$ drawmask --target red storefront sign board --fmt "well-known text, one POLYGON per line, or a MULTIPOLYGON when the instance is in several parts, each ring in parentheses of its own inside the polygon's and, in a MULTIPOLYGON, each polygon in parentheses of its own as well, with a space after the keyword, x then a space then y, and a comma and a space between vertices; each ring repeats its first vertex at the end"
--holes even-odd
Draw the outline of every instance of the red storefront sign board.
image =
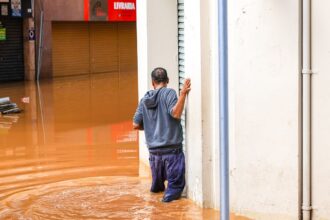
POLYGON ((136 0, 100 0, 100 6, 102 2, 104 6, 107 3, 108 8, 108 12, 106 17, 104 16, 100 16, 98 17, 97 13, 92 14, 95 11, 90 9, 91 5, 95 7, 95 5, 98 5, 98 0, 84 0, 84 18, 86 21, 93 20, 104 20, 105 17, 108 21, 136 21, 136 0), (107 1, 105 4, 104 1, 107 1))
POLYGON ((108 3, 109 9, 109 21, 136 21, 136 0, 109 0, 109 5, 108 3))

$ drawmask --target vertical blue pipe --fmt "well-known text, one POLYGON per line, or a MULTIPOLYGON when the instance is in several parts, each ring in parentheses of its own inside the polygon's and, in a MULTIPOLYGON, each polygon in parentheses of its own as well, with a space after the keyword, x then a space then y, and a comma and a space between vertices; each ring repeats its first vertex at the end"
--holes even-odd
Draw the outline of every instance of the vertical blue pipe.
POLYGON ((220 210, 221 220, 229 220, 230 213, 229 202, 229 151, 229 142, 228 119, 229 115, 228 114, 228 38, 227 15, 227 0, 218 0, 218 14, 219 54, 219 75, 220 107, 220 172, 220 210))

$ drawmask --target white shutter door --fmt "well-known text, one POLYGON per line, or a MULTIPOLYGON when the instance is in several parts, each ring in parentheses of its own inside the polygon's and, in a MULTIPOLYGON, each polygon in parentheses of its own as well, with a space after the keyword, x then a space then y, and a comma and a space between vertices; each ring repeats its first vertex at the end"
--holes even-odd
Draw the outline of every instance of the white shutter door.
MULTIPOLYGON (((179 84, 180 92, 185 78, 185 59, 184 40, 184 0, 178 0, 178 46, 178 50, 179 76, 179 84)), ((182 119, 181 122, 183 130, 183 137, 184 139, 183 144, 184 150, 185 148, 185 122, 186 116, 184 111, 182 115, 182 119)))

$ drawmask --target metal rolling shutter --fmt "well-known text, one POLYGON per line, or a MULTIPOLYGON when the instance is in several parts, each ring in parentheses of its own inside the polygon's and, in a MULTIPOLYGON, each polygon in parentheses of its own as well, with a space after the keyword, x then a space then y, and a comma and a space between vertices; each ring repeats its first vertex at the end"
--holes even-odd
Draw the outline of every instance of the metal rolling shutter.
POLYGON ((3 16, 0 20, 6 29, 6 41, 0 41, 0 81, 5 81, 24 80, 24 66, 23 43, 22 22, 22 18, 3 18, 3 16))
POLYGON ((185 60, 184 47, 184 0, 178 0, 178 43, 179 49, 178 47, 179 55, 178 53, 179 65, 179 76, 180 90, 182 86, 185 76, 185 70, 184 63, 185 65, 184 58, 185 60))
POLYGON ((83 23, 81 22, 54 22, 52 27, 53 31, 53 76, 67 76, 99 73, 122 72, 137 72, 137 52, 136 29, 136 22, 130 22, 117 23, 99 22, 83 23))
MULTIPOLYGON (((179 84, 180 92, 185 78, 185 59, 184 40, 184 0, 178 0, 178 58, 179 68, 178 66, 179 72, 179 84)), ((182 119, 181 123, 183 128, 183 134, 184 140, 183 144, 185 148, 185 121, 186 117, 185 112, 183 112, 182 119)))
POLYGON ((128 72, 132 71, 136 72, 137 70, 137 50, 136 23, 134 22, 125 22, 121 23, 118 23, 118 31, 119 55, 120 59, 119 64, 119 71, 122 72, 128 71, 128 72))
POLYGON ((89 74, 90 70, 90 62, 89 39, 89 27, 87 23, 73 22, 54 22, 52 25, 52 40, 53 50, 52 54, 53 64, 53 77, 62 76, 69 76, 76 75, 89 74))
POLYGON ((118 54, 118 26, 116 23, 100 22, 90 23, 90 51, 91 73, 99 73, 118 72, 118 65, 119 61, 118 54))

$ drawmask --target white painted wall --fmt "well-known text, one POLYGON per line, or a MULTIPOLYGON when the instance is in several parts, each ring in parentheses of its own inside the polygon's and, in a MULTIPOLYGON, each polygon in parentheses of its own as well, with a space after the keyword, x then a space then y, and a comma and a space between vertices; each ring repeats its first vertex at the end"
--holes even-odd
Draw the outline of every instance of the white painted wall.
POLYGON ((330 40, 330 33, 329 14, 330 2, 328 1, 314 0, 316 1, 312 1, 312 68, 316 73, 312 75, 312 141, 312 197, 313 219, 330 219, 330 167, 329 163, 330 155, 329 139, 330 129, 330 119, 329 115, 330 111, 330 89, 329 85, 330 81, 330 40))
MULTIPOLYGON (((238 1, 229 4, 229 53, 230 126, 230 143, 231 207, 233 212, 244 214, 257 219, 297 219, 299 214, 299 106, 299 4, 291 2, 284 4, 279 4, 275 2, 245 1, 238 1)), ((196 1, 185 1, 185 64, 187 76, 192 79, 192 90, 189 96, 187 108, 187 174, 188 196, 203 207, 219 208, 219 136, 218 97, 217 10, 217 1, 212 0, 196 1)))
POLYGON ((179 87, 178 74, 178 30, 177 7, 177 0, 147 0, 148 7, 147 5, 148 39, 148 58, 149 62, 148 66, 150 75, 152 69, 159 66, 164 67, 167 71, 169 75, 170 81, 169 86, 177 91, 179 87))
POLYGON ((250 0, 229 1, 229 65, 230 99, 230 171, 231 206, 233 211, 244 214, 256 219, 298 219, 299 211, 299 125, 299 42, 299 1, 272 1, 250 0))
MULTIPOLYGON (((138 73, 139 95, 140 100, 148 90, 152 89, 150 75, 152 70, 157 67, 163 67, 167 69, 170 80, 169 86, 177 91, 178 91, 178 43, 177 37, 178 33, 177 28, 177 0, 137 0, 137 29, 138 51, 138 73)), ((145 143, 144 133, 140 131, 140 160, 148 164, 148 152, 145 143)))

